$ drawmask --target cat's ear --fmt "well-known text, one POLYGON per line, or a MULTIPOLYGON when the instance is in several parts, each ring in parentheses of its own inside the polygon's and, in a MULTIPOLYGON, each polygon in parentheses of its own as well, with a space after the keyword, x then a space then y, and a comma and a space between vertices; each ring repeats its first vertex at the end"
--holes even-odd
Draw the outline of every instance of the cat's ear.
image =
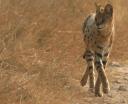
POLYGON ((97 10, 98 8, 99 10, 100 4, 96 2, 94 3, 97 10))
POLYGON ((96 2, 94 3, 96 8, 98 7, 98 4, 96 2))
POLYGON ((105 13, 108 15, 112 16, 113 14, 113 7, 111 3, 107 3, 105 7, 105 13))
POLYGON ((104 8, 98 3, 95 2, 96 12, 99 13, 103 13, 104 12, 104 8))

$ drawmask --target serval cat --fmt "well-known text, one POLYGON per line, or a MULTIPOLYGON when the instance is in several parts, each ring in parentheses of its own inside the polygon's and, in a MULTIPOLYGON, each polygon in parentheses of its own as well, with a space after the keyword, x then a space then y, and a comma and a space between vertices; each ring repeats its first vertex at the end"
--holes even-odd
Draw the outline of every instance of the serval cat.
POLYGON ((103 93, 101 91, 101 84, 102 86, 102 91, 107 94, 109 91, 110 90, 109 83, 108 79, 105 72, 105 68, 109 57, 110 50, 112 46, 113 39, 114 33, 113 13, 113 5, 110 3, 106 3, 106 5, 105 6, 97 5, 96 3, 96 12, 89 15, 84 22, 83 26, 84 40, 86 46, 86 50, 83 56, 84 60, 85 58, 87 62, 87 67, 86 72, 85 72, 81 81, 81 85, 84 86, 87 82, 88 76, 89 78, 89 86, 91 91, 95 91, 95 96, 99 96, 99 97, 103 96, 103 93), (98 75, 98 77, 96 82, 95 84, 94 67, 96 68, 98 75))

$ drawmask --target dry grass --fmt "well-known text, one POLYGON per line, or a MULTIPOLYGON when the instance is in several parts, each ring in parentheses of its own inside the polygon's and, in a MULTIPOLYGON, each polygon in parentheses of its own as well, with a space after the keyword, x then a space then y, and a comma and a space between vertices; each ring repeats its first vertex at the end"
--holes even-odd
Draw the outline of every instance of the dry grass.
MULTIPOLYGON (((56 104, 82 104, 86 102, 88 104, 93 104, 90 95, 84 92, 84 90, 79 86, 79 81, 83 72, 84 67, 84 62, 82 59, 82 55, 84 51, 84 47, 82 35, 81 30, 82 23, 87 14, 94 11, 94 5, 92 1, 88 0, 58 0, 0 0, 0 102, 3 104, 56 104)), ((127 12, 128 8, 127 6, 128 0, 113 0, 115 12, 116 31, 114 44, 111 56, 111 60, 116 61, 125 62, 128 58, 128 41, 127 29, 128 23, 127 19, 128 17, 127 12)), ((99 104, 104 102, 104 97, 99 103, 97 99, 93 99, 99 104)))

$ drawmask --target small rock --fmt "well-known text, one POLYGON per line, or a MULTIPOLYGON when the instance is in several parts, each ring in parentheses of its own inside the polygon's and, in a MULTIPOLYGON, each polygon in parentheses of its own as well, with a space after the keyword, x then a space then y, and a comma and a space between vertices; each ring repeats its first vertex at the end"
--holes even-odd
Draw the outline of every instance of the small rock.
POLYGON ((118 90, 123 91, 127 91, 127 90, 126 86, 121 86, 123 85, 119 86, 118 90))
POLYGON ((119 80, 115 80, 114 83, 121 84, 121 81, 119 80))
POLYGON ((111 61, 110 66, 115 67, 121 67, 121 64, 117 62, 112 62, 111 61))
POLYGON ((122 78, 127 81, 128 81, 128 78, 124 78, 126 77, 122 78))
POLYGON ((110 94, 109 92, 108 97, 113 98, 113 96, 111 92, 110 94))
POLYGON ((121 103, 126 104, 127 102, 124 98, 123 100, 122 98, 121 103))
POLYGON ((50 52, 50 49, 46 49, 45 52, 50 52))
POLYGON ((64 88, 66 89, 70 89, 72 87, 68 85, 65 85, 64 88))

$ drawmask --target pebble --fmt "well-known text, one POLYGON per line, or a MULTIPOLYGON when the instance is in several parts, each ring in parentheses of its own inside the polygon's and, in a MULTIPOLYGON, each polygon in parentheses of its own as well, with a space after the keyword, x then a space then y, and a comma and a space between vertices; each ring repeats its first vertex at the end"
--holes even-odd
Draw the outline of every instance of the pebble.
POLYGON ((127 104, 127 101, 124 99, 122 99, 121 102, 121 104, 124 103, 122 104, 127 104))
POLYGON ((113 67, 121 67, 121 64, 117 62, 111 62, 109 65, 113 67))
POLYGON ((121 80, 115 80, 114 83, 121 84, 121 80))
POLYGON ((66 89, 70 89, 72 87, 68 85, 65 85, 64 88, 66 89))
POLYGON ((113 98, 113 96, 111 92, 110 94, 109 92, 108 97, 113 98))
POLYGON ((128 78, 124 78, 126 77, 122 78, 127 81, 128 81, 128 78))
POLYGON ((127 91, 127 90, 126 86, 120 85, 122 86, 119 86, 118 90, 123 91, 127 91))

